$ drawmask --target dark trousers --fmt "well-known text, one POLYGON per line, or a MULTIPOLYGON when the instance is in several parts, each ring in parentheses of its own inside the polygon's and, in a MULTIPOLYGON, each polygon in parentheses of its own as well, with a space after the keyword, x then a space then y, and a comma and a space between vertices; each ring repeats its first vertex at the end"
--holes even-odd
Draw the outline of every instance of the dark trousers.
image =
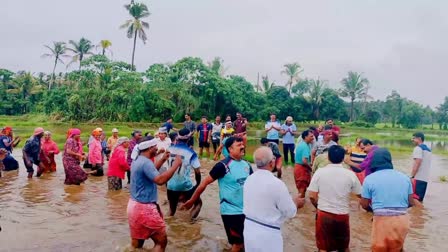
POLYGON ((291 143, 293 144, 283 144, 283 148, 284 158, 285 163, 287 163, 289 159, 288 158, 288 153, 290 154, 292 163, 294 164, 295 162, 294 149, 295 151, 295 144, 291 143))

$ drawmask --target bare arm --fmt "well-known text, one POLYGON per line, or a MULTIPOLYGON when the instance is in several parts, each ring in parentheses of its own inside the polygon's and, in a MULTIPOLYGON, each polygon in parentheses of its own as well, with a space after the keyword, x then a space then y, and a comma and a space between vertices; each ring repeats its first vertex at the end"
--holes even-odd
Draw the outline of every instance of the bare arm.
POLYGON ((195 191, 193 195, 190 200, 189 200, 182 205, 181 209, 190 209, 193 205, 199 198, 201 195, 205 190, 207 186, 215 181, 209 174, 199 185, 195 191))
POLYGON ((412 168, 411 177, 414 177, 418 171, 421 165, 422 161, 422 159, 416 158, 415 157, 413 166, 412 168))
POLYGON ((364 210, 365 209, 366 211, 370 211, 369 200, 370 199, 362 198, 361 197, 360 203, 364 210))
POLYGON ((155 177, 153 181, 157 184, 160 185, 162 185, 166 183, 173 175, 176 171, 181 165, 182 164, 182 160, 180 156, 178 155, 177 155, 175 160, 172 165, 167 171, 162 173, 155 177))
POLYGON ((318 192, 309 191, 309 194, 310 200, 314 207, 317 208, 318 204, 318 192))
POLYGON ((171 154, 167 151, 166 151, 163 157, 159 160, 157 162, 155 165, 155 166, 158 171, 167 160, 170 155, 171 154))

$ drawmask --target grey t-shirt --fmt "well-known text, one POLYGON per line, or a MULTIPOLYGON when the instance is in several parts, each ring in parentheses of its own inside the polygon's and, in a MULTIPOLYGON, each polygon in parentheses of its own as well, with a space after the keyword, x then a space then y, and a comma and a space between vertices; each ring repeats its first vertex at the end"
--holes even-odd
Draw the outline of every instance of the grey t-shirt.
POLYGON ((314 150, 316 150, 316 156, 317 156, 323 153, 324 151, 325 150, 334 145, 337 145, 337 143, 331 140, 331 141, 326 144, 322 141, 318 141, 316 145, 314 146, 313 147, 314 150))
POLYGON ((190 130, 191 134, 193 134, 195 132, 196 128, 195 122, 191 120, 192 121, 187 122, 189 121, 186 121, 183 123, 184 127, 190 130))
POLYGON ((430 178, 431 161, 432 155, 431 151, 426 145, 422 144, 423 145, 417 146, 415 147, 413 151, 413 159, 422 159, 422 161, 417 173, 416 172, 415 179, 427 182, 428 182, 430 178))

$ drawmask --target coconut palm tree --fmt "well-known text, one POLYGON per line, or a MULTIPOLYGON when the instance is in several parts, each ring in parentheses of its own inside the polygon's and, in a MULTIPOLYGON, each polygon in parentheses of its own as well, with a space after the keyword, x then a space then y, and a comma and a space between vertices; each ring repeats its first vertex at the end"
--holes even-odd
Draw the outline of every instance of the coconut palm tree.
POLYGON ((323 94, 326 88, 326 81, 322 80, 318 79, 314 80, 309 80, 309 94, 311 102, 313 114, 315 120, 318 120, 320 116, 320 107, 322 103, 323 98, 323 94))
POLYGON ((47 46, 49 45, 44 45, 49 51, 50 49, 50 53, 46 53, 41 56, 44 57, 53 57, 54 59, 54 65, 52 73, 51 80, 48 84, 48 89, 50 90, 51 89, 51 85, 54 84, 55 78, 55 71, 58 62, 64 64, 64 63, 61 58, 67 56, 66 53, 67 50, 65 42, 53 42, 53 47, 47 46))
POLYGON ((82 60, 83 60, 85 55, 90 55, 94 54, 90 51, 94 48, 94 46, 90 40, 83 38, 81 38, 78 43, 77 41, 71 40, 69 42, 72 46, 74 48, 68 48, 66 49, 74 53, 72 60, 69 65, 74 62, 75 62, 79 61, 79 70, 81 70, 81 66, 82 60))
POLYGON ((22 72, 17 74, 17 76, 13 79, 8 88, 6 92, 10 94, 15 94, 19 96, 22 101, 21 106, 22 113, 29 113, 29 106, 31 103, 30 98, 34 95, 41 93, 43 90, 43 88, 33 76, 30 72, 22 72))
POLYGON ((354 102, 356 99, 360 99, 366 96, 366 89, 369 82, 367 78, 363 78, 361 74, 354 72, 350 71, 349 73, 348 71, 348 76, 341 81, 342 87, 340 91, 340 96, 350 98, 350 121, 354 120, 353 119, 353 110, 354 102))
POLYGON ((134 68, 135 50, 136 46, 137 36, 146 44, 147 37, 145 29, 149 29, 149 23, 141 20, 141 19, 149 16, 150 14, 146 5, 142 3, 134 3, 132 0, 130 4, 124 6, 128 11, 132 19, 127 20, 124 24, 119 27, 122 29, 127 29, 127 38, 134 38, 132 55, 132 59, 131 66, 133 70, 134 68))
POLYGON ((208 66, 212 71, 216 73, 222 77, 224 77, 225 74, 228 69, 228 67, 225 67, 224 64, 224 60, 219 57, 215 57, 211 62, 208 62, 208 66))
POLYGON ((299 79, 299 74, 304 71, 298 63, 290 63, 284 65, 285 68, 281 73, 289 76, 289 79, 286 85, 286 87, 288 87, 289 94, 291 95, 291 91, 293 83, 296 83, 299 79))
POLYGON ((273 81, 272 84, 269 79, 268 75, 264 75, 266 76, 262 76, 262 86, 265 93, 267 93, 274 85, 273 81))
POLYGON ((109 51, 111 54, 112 56, 112 51, 110 49, 111 45, 112 47, 112 42, 108 40, 101 40, 99 44, 98 43, 97 48, 101 48, 102 52, 102 55, 105 56, 106 51, 109 51))

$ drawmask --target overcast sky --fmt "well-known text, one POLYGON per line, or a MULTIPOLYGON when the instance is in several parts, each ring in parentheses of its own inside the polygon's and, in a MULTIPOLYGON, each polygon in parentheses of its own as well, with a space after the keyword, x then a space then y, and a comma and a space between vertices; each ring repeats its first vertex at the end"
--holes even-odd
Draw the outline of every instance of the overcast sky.
MULTIPOLYGON (((340 88, 339 82, 350 70, 361 72, 371 81, 371 95, 376 99, 383 99, 395 89, 403 96, 433 107, 439 105, 448 93, 447 80, 448 60, 448 1, 443 0, 255 0, 145 0, 152 14, 148 19, 150 26, 148 43, 144 46, 139 40, 136 55, 137 70, 144 70, 154 63, 171 63, 185 56, 202 57, 206 63, 216 56, 222 57, 229 68, 227 74, 242 75, 252 82, 256 81, 257 73, 268 76, 279 85, 284 84, 288 78, 280 73, 285 63, 298 62, 305 69, 301 77, 320 78, 328 81, 330 88, 340 88)), ((0 15, 0 68, 38 72, 52 72, 52 60, 39 57, 46 52, 43 45, 58 41, 78 40, 83 36, 97 43, 102 39, 111 40, 114 59, 130 62, 132 42, 119 27, 128 18, 128 14, 122 6, 130 0, 1 0, 0 15)), ((57 71, 65 71, 65 66, 60 65, 57 71)))

